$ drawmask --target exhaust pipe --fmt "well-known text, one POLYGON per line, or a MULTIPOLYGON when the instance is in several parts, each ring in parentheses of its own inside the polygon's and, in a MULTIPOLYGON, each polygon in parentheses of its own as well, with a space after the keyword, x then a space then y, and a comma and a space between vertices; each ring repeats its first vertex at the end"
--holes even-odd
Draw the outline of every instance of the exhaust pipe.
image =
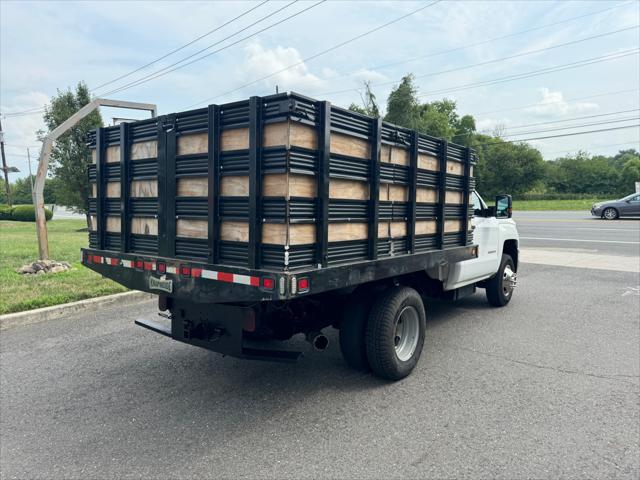
POLYGON ((329 339, 325 335, 320 332, 308 332, 306 335, 306 340, 313 346, 316 351, 322 351, 326 350, 329 344, 329 339))

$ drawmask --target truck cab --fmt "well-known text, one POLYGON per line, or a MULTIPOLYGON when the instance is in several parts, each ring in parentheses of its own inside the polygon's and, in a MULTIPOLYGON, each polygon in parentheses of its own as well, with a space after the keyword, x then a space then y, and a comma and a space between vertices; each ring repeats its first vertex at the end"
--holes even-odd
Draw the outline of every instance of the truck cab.
POLYGON ((485 289, 490 282, 497 283, 492 294, 487 288, 487 295, 491 303, 497 306, 503 306, 509 301, 517 280, 517 271, 519 259, 519 238, 515 222, 512 218, 512 203, 510 195, 498 195, 494 206, 489 207, 478 193, 474 191, 471 198, 474 214, 471 221, 473 228, 473 243, 478 247, 477 258, 458 262, 452 265, 447 279, 444 284, 444 291, 453 291, 467 287, 472 290, 476 286, 485 289))

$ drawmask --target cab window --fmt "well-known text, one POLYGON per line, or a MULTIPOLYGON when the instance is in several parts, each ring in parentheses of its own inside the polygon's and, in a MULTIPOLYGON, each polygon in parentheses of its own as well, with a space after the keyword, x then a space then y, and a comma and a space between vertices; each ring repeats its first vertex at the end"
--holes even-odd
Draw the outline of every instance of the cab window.
POLYGON ((474 215, 480 215, 485 208, 486 210, 486 206, 480 196, 474 191, 472 195, 472 202, 474 213, 474 215))

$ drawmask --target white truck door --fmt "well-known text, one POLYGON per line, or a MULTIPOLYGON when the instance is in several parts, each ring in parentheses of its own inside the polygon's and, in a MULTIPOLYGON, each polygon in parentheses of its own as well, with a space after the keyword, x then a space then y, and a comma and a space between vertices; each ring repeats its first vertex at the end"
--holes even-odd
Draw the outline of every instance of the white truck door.
MULTIPOLYGON (((494 274, 498 270, 500 260, 498 256, 500 252, 499 239, 499 220, 494 217, 485 217, 475 214, 471 221, 473 226, 473 243, 478 246, 478 254, 477 258, 456 263, 452 266, 445 284, 445 290, 449 290, 473 283, 494 274)), ((487 206, 476 192, 472 192, 472 202, 474 210, 480 212, 486 210, 487 206)))

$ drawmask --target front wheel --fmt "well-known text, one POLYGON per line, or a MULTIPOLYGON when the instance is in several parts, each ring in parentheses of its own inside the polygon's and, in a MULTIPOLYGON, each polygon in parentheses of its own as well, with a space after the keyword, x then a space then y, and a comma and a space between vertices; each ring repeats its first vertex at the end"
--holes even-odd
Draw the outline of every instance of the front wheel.
POLYGON ((609 207, 604 210, 602 215, 604 216, 602 217, 608 220, 614 220, 618 217, 618 213, 616 209, 614 208, 609 207))
POLYGON ((423 348, 426 328, 426 316, 423 302, 420 296, 414 289, 406 287, 393 287, 378 299, 370 311, 366 331, 366 351, 369 364, 374 373, 383 378, 391 380, 399 380, 409 375, 418 362, 423 348))
POLYGON ((488 300, 491 305, 499 307, 505 306, 511 299, 516 283, 517 276, 515 270, 513 259, 507 254, 503 254, 499 269, 495 276, 486 281, 486 295, 488 300))

